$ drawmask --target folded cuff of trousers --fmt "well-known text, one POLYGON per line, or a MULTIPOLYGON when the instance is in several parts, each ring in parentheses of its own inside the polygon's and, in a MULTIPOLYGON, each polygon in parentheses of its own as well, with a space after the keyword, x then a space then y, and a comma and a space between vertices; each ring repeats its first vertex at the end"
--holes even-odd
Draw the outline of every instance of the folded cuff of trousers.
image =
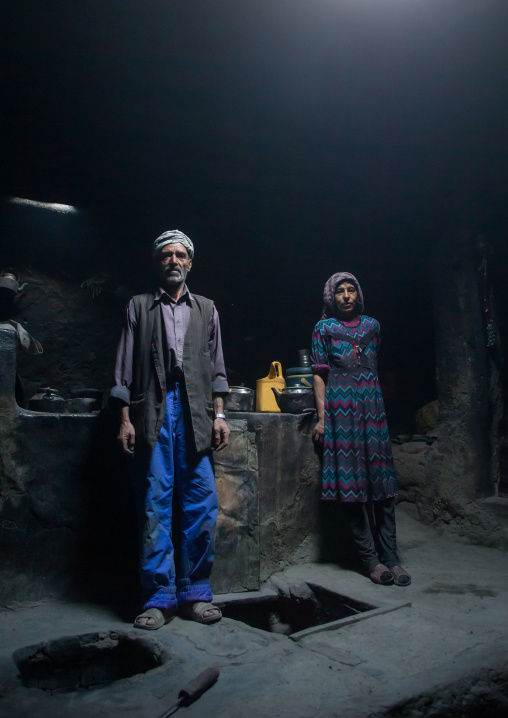
POLYGON ((171 597, 162 595, 158 595, 153 597, 143 604, 143 610, 147 610, 147 609, 152 607, 156 608, 163 609, 177 610, 178 606, 178 601, 176 596, 171 597))
POLYGON ((194 582, 190 582, 189 579, 183 579, 178 582, 177 590, 178 604, 181 605, 199 601, 212 602, 213 596, 208 580, 203 580, 194 582))

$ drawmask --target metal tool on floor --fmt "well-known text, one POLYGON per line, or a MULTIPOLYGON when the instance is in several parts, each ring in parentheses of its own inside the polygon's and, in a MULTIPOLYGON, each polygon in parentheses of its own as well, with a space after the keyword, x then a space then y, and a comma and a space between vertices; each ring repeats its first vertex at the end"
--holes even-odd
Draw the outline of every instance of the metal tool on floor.
POLYGON ((192 680, 181 689, 178 695, 179 700, 167 711, 160 716, 160 718, 168 718, 176 712, 180 707, 190 705, 195 701, 218 680, 221 671, 215 667, 209 667, 192 680))

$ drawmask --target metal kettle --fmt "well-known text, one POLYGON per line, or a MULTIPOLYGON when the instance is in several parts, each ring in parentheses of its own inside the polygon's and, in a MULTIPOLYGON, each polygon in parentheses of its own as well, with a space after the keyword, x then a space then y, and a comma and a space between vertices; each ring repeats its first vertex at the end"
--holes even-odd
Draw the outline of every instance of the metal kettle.
POLYGON ((298 386, 296 387, 286 387, 280 391, 275 388, 272 388, 278 407, 282 413, 300 414, 306 411, 313 410, 315 406, 313 389, 298 386))
POLYGON ((29 401, 28 408, 33 411, 55 413, 62 413, 66 412, 67 406, 67 402, 58 392, 58 391, 49 387, 42 387, 29 401))
POLYGON ((1 292, 11 294, 18 295, 27 286, 27 282, 20 285, 19 280, 13 272, 8 270, 5 270, 0 273, 0 288, 1 292))

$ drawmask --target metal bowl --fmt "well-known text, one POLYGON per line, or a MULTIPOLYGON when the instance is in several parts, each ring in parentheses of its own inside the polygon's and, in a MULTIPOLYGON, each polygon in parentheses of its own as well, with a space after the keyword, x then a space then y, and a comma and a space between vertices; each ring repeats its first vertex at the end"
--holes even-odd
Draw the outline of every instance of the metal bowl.
POLYGON ((229 395, 226 396, 224 400, 224 408, 229 411, 235 411, 252 412, 254 408, 255 391, 249 388, 242 386, 230 386, 229 395))

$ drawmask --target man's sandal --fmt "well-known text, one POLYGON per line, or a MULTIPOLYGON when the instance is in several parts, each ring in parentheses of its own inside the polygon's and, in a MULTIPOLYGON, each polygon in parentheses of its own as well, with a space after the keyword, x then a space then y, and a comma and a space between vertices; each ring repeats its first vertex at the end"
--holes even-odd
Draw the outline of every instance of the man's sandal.
POLYGON ((180 609, 180 614, 185 618, 201 624, 212 624, 221 620, 222 616, 221 609, 209 602, 198 601, 194 603, 184 604, 180 609), (204 615, 211 612, 211 615, 204 615))
POLYGON ((394 585, 403 587, 409 586, 411 582, 411 577, 399 564, 390 568, 394 581, 394 585))
POLYGON ((174 617, 173 611, 166 609, 160 609, 152 606, 144 611, 135 618, 134 627, 145 630, 157 630, 170 622, 174 617), (145 619, 152 622, 141 623, 139 619, 145 619))
POLYGON ((394 576, 391 571, 387 567, 380 563, 369 569, 369 576, 372 582, 376 584, 383 585, 392 585, 394 582, 394 576))

